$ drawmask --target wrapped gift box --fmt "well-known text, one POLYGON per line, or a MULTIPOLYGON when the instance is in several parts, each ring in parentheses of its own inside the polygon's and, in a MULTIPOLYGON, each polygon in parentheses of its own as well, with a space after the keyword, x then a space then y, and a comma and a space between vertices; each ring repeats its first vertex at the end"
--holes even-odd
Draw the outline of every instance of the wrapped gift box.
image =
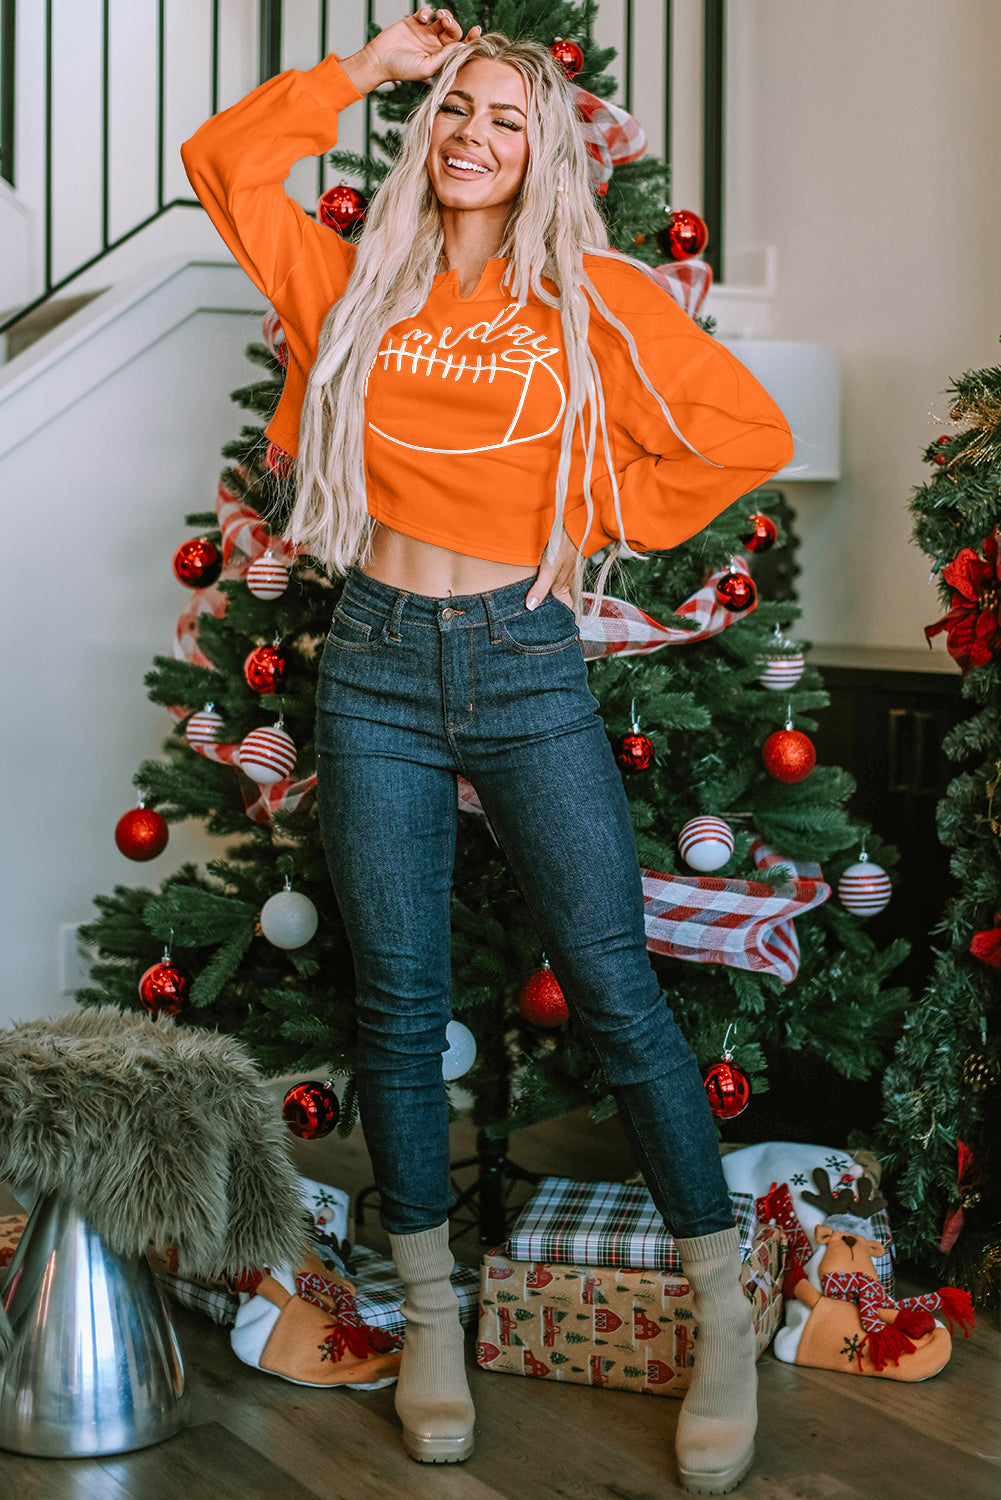
MULTIPOLYGON (((404 1290, 392 1261, 364 1247, 356 1246, 347 1264, 346 1273, 355 1285, 355 1296, 359 1314, 366 1324, 393 1332, 403 1332, 405 1324, 402 1312, 404 1290)), ((480 1272, 473 1268, 456 1266, 450 1278, 459 1302, 460 1319, 465 1326, 472 1326, 477 1318, 480 1283, 480 1272)))
MULTIPOLYGON (((567 1382, 629 1389, 648 1393, 681 1396, 688 1387, 698 1333, 692 1288, 682 1274, 668 1269, 518 1261, 508 1253, 492 1252, 483 1258, 477 1359, 484 1369, 567 1382)), ((757 1226, 742 1268, 742 1281, 753 1306, 758 1355, 767 1347, 782 1320, 781 1280, 785 1237, 777 1226, 757 1226)))
MULTIPOLYGON (((514 1225, 505 1250, 512 1260, 586 1266, 590 1265, 680 1271, 681 1265, 676 1247, 645 1185, 619 1182, 587 1182, 553 1176, 544 1178, 514 1225)), ((755 1238, 756 1219, 753 1193, 730 1193, 744 1256, 749 1255, 755 1238)))

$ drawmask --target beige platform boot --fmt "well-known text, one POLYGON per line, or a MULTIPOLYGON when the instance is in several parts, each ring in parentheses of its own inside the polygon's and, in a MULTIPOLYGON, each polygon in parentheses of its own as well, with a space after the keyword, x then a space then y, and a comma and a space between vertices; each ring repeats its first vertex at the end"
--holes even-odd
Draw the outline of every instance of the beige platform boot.
POLYGON ((698 1331, 692 1382, 685 1396, 677 1427, 676 1448, 680 1482, 685 1489, 696 1494, 723 1495, 735 1488, 746 1475, 753 1463, 757 1384, 752 1309, 739 1280, 741 1261, 737 1228, 702 1237, 676 1240, 685 1275, 694 1290, 698 1331))
POLYGON ((410 1235, 389 1235, 392 1255, 406 1292, 403 1310, 407 1327, 394 1405, 403 1427, 402 1440, 406 1452, 417 1461, 428 1463, 455 1463, 468 1458, 473 1450, 473 1427, 475 1414, 466 1379, 464 1339, 456 1295, 449 1280, 454 1262, 449 1246, 449 1224, 410 1235))

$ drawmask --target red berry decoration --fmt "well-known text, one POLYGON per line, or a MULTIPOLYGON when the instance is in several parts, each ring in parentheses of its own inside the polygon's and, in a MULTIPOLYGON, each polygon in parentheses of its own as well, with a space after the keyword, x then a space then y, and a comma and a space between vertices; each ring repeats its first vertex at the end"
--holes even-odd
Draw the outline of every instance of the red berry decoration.
POLYGON ((943 466, 948 462, 948 456, 942 450, 933 455, 933 461, 936 465, 943 466))
POLYGON ((163 852, 168 842, 169 832, 166 820, 155 810, 140 806, 123 815, 116 825, 114 838, 117 846, 126 857, 139 862, 151 860, 163 852))
POLYGON ((571 80, 579 74, 583 68, 585 59, 582 48, 574 41, 561 38, 557 38, 551 46, 550 50, 554 58, 561 68, 567 80, 571 80))
POLYGON ((950 443, 950 435, 946 434, 942 434, 936 440, 938 445, 944 445, 950 443))
POLYGON ((703 219, 692 211, 677 210, 670 213, 667 224, 656 233, 656 243, 662 254, 678 260, 699 256, 708 244, 708 229, 703 219))
POLYGON ((721 577, 715 586, 715 595, 718 603, 732 613, 742 613, 756 604, 756 588, 751 578, 745 573, 738 571, 731 571, 721 577))
POLYGON ((705 1070, 703 1076, 704 1084, 712 1113, 718 1118, 731 1119, 742 1113, 751 1098, 751 1086, 746 1074, 726 1053, 722 1059, 705 1070))
POLYGON ((275 694, 281 691, 287 673, 287 659, 274 645, 263 645, 256 648, 247 657, 244 664, 245 678, 249 686, 260 694, 275 694))
POLYGON ((317 217, 319 222, 341 233, 353 227, 363 219, 367 205, 364 196, 356 189, 342 182, 324 192, 320 197, 317 204, 317 217))
POLYGON ((816 753, 812 742, 806 734, 788 727, 770 734, 762 748, 762 757, 766 771, 776 780, 786 784, 794 784, 808 778, 816 763, 816 753))
POLYGON ((139 979, 138 992, 143 1005, 154 1017, 163 1014, 176 1016, 186 1007, 189 978, 171 960, 169 950, 165 949, 163 959, 148 968, 139 979))
POLYGON ((218 578, 222 569, 222 557, 216 545, 208 538, 200 537, 191 539, 181 544, 174 554, 173 567, 176 576, 180 582, 194 589, 210 587, 218 578))
POLYGON ((752 531, 741 536, 741 542, 745 549, 755 553, 762 553, 770 550, 777 538, 777 526, 770 516, 758 513, 754 513, 748 519, 752 531))
POLYGON ((569 1010, 560 985, 548 961, 543 959, 542 967, 531 975, 523 987, 519 999, 519 1010, 526 1020, 539 1027, 554 1028, 564 1023, 569 1018, 569 1010))
POLYGON ((302 1140, 315 1140, 328 1135, 338 1122, 340 1111, 339 1101, 330 1081, 323 1083, 313 1080, 294 1085, 285 1095, 282 1108, 282 1117, 290 1131, 302 1140))

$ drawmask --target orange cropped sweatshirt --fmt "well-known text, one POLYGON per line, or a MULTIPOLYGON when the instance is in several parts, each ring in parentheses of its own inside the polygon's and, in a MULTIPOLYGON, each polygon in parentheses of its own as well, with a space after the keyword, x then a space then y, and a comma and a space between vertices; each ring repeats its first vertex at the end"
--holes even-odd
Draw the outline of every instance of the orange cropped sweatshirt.
MULTIPOLYGON (((364 451, 369 514, 395 530, 466 555, 529 567, 538 565, 554 520, 556 477, 569 382, 559 314, 534 297, 519 307, 499 285, 505 262, 491 260, 472 294, 463 299, 455 271, 435 275, 429 298, 417 316, 386 328, 366 383, 364 451)), ((600 439, 591 478, 593 521, 585 536, 584 454, 577 431, 563 525, 585 556, 619 539, 637 551, 668 548, 693 535, 737 498, 767 480, 792 457, 789 427, 771 398, 726 348, 705 334, 651 277, 629 262, 585 254, 584 266, 599 296, 631 333, 644 371, 695 454, 679 438, 639 375, 626 339, 592 307, 589 341, 601 371, 610 452, 619 492, 620 530, 600 439)), ((282 448, 295 454, 306 383, 326 314, 347 285, 355 252, 335 231, 312 220, 284 191, 283 182, 295 161, 329 151, 336 142, 338 112, 360 97, 333 55, 308 72, 286 71, 204 124, 181 150, 192 186, 232 253, 274 308, 286 334, 289 358, 283 395, 266 432, 282 448)))

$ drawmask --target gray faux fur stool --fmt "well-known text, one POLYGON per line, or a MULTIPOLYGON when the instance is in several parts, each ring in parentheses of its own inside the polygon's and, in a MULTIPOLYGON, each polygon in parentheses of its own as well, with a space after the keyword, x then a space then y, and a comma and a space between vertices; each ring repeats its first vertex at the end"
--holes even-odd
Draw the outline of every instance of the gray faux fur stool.
POLYGON ((146 1446, 178 1431, 185 1414, 184 1376, 170 1320, 145 1260, 146 1245, 176 1245, 181 1273, 196 1276, 298 1262, 303 1242, 302 1210, 285 1127, 268 1089, 245 1049, 230 1037, 103 1008, 76 1012, 55 1020, 24 1023, 0 1034, 0 1174, 16 1190, 30 1187, 37 1200, 0 1298, 0 1447, 43 1456, 97 1455, 146 1446))

